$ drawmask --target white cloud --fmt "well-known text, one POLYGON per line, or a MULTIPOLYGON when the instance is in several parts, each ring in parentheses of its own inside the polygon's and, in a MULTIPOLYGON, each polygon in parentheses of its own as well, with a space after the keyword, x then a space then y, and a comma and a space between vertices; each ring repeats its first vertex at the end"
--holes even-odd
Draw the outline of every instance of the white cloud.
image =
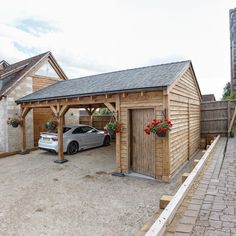
POLYGON ((191 59, 196 72, 202 93, 215 93, 219 99, 225 83, 230 80, 229 49, 229 24, 228 9, 235 7, 233 0, 220 0, 196 1, 180 0, 176 1, 166 0, 100 0, 77 1, 73 0, 61 1, 50 1, 42 0, 38 2, 27 0, 14 2, 14 9, 10 0, 1 4, 0 25, 0 59, 5 59, 12 62, 32 56, 28 49, 38 50, 42 52, 50 50, 62 66, 68 76, 75 77, 121 69, 179 60, 191 59), (25 31, 19 25, 21 21, 28 19, 48 23, 50 30, 37 30, 31 27, 25 31), (25 52, 20 51, 14 46, 14 42, 27 49, 25 52))

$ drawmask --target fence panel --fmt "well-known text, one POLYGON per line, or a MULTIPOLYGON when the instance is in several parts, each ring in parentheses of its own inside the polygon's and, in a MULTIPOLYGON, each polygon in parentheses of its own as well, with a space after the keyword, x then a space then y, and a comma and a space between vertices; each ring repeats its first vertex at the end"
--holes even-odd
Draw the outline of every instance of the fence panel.
MULTIPOLYGON (((105 125, 110 121, 111 117, 112 116, 93 116, 93 122, 92 126, 96 128, 96 129, 103 130, 105 125)), ((90 125, 90 117, 88 116, 80 116, 80 123, 83 124, 90 125)))
POLYGON ((234 110, 236 103, 236 101, 216 101, 212 102, 203 102, 201 105, 201 135, 205 137, 208 133, 212 134, 216 134, 227 135, 227 133, 230 121, 233 115, 234 110))

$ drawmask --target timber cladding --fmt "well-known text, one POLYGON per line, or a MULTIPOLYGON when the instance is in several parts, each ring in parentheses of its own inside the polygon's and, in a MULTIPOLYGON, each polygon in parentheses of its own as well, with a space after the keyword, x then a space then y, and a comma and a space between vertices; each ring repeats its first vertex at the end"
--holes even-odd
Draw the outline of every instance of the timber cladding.
MULTIPOLYGON (((34 146, 36 146, 38 145, 38 141, 40 137, 40 132, 45 131, 44 124, 49 120, 54 118, 53 114, 50 108, 35 108, 37 109, 33 109, 33 117, 34 135, 34 146)), ((43 78, 36 76, 38 77, 33 77, 32 83, 33 85, 33 92, 35 92, 59 81, 55 79, 42 77, 43 78)))
POLYGON ((171 90, 169 96, 169 117, 174 125, 172 129, 169 134, 169 140, 170 162, 170 174, 173 175, 181 165, 187 161, 197 150, 200 144, 200 109, 201 99, 198 92, 197 86, 190 69, 188 69, 181 78, 174 86, 171 90))
POLYGON ((121 115, 120 119, 122 124, 121 141, 121 168, 124 172, 135 171, 140 172, 147 175, 152 176, 158 179, 162 179, 163 157, 163 140, 149 136, 144 133, 144 129, 147 123, 151 122, 153 118, 160 119, 164 118, 162 112, 163 110, 163 91, 156 91, 154 92, 146 92, 142 95, 139 93, 128 93, 124 98, 122 95, 121 100, 120 111, 121 115), (133 161, 135 162, 136 166, 132 166, 133 161), (151 172, 142 172, 145 169, 151 172), (143 149, 147 151, 148 149, 148 152, 143 153, 143 149), (150 165, 151 161, 153 166, 154 165, 151 169, 150 165), (142 151, 138 152, 137 147, 142 151), (133 147, 136 150, 132 150, 133 147), (147 161, 149 163, 143 163, 147 161), (152 155, 151 157, 147 155, 152 155), (142 166, 137 166, 139 164, 142 166), (136 171, 141 169, 141 171, 136 171))

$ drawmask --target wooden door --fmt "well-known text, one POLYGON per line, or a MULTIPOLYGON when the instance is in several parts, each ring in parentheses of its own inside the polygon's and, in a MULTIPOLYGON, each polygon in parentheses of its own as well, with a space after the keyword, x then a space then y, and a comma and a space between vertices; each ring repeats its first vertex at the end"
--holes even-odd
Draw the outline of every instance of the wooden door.
POLYGON ((149 123, 153 120, 154 116, 154 109, 134 109, 136 110, 131 110, 131 155, 130 162, 131 169, 135 172, 145 175, 153 177, 155 177, 155 154, 154 141, 155 137, 151 134, 150 136, 148 135, 144 132, 144 128, 145 128, 147 123, 149 123))

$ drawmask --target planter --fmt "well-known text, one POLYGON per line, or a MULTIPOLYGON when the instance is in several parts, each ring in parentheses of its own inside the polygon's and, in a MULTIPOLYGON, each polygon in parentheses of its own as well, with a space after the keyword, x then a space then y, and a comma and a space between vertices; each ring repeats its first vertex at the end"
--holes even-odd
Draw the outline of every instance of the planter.
POLYGON ((168 132, 158 132, 156 133, 158 137, 166 137, 166 133, 168 132))
POLYGON ((17 123, 13 123, 12 126, 13 128, 17 128, 19 124, 17 123))

